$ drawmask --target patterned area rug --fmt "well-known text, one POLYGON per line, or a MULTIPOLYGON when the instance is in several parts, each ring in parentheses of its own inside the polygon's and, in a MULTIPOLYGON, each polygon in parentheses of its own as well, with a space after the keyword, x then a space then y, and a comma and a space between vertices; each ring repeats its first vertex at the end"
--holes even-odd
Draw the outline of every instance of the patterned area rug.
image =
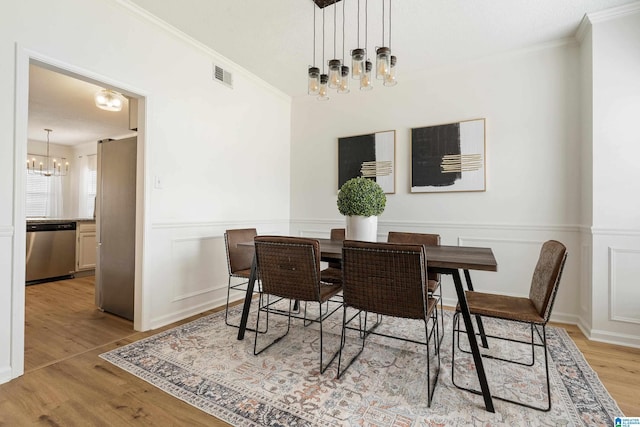
MULTIPOLYGON (((441 348, 441 365, 432 405, 427 407, 426 374, 426 347, 383 337, 368 337, 364 351, 340 379, 336 380, 337 358, 323 374, 319 374, 319 330, 315 324, 304 328, 301 320, 294 320, 288 336, 257 356, 253 355, 255 333, 247 331, 244 341, 237 341, 237 328, 226 326, 222 311, 100 355, 106 360, 178 398, 220 419, 237 426, 455 426, 459 425, 490 426, 612 426, 614 418, 623 414, 563 328, 548 327, 552 401, 552 410, 544 413, 494 399, 495 413, 485 412, 482 397, 456 388, 451 381, 451 312, 445 312, 445 334, 441 348)), ((485 365, 493 395, 523 398, 533 404, 545 404, 545 376, 541 349, 536 354, 536 369, 488 361, 485 365)), ((378 331, 417 338, 424 335, 423 323, 385 317, 378 331)), ((338 310, 324 325, 325 361, 339 347, 342 310, 338 310)), ((456 351, 456 383, 476 383, 473 360, 456 351)), ((270 316, 269 332, 258 336, 259 349, 287 328, 282 316, 270 316)), ((530 350, 516 351, 490 340, 489 352, 508 352, 510 357, 531 357, 530 350)), ((507 331, 514 336, 522 332, 498 322, 485 322, 486 333, 507 331)), ((347 335, 345 353, 355 354, 360 342, 356 331, 347 335)), ((229 315, 238 320, 240 311, 238 306, 229 315)), ((255 327, 255 317, 251 317, 248 324, 255 327)))

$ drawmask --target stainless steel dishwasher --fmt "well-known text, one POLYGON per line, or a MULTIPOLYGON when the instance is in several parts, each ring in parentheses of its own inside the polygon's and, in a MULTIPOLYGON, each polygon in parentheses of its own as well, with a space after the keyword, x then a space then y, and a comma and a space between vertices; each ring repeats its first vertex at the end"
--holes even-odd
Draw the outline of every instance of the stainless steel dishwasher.
POLYGON ((76 237, 76 222, 45 222, 43 223, 28 223, 26 231, 26 280, 27 284, 39 283, 52 279, 72 276, 75 271, 76 237))

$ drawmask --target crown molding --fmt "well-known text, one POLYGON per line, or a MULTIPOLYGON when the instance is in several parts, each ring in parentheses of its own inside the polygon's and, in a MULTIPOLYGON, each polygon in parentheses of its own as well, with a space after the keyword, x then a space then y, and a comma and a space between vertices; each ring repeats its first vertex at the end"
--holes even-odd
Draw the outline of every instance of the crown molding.
POLYGON ((591 24, 593 24, 610 20, 629 15, 635 14, 640 12, 640 1, 635 1, 635 2, 612 8, 596 12, 586 14, 591 24))
POLYGON ((585 14, 582 19, 574 36, 577 41, 581 43, 587 35, 593 24, 610 20, 640 12, 640 1, 636 1, 628 4, 596 12, 585 14))
POLYGON ((115 0, 115 2, 139 17, 160 28, 170 34, 213 58, 214 61, 227 70, 237 73, 263 87, 282 99, 291 102, 291 97, 231 60, 224 56, 175 27, 154 15, 145 9, 129 0, 115 0))

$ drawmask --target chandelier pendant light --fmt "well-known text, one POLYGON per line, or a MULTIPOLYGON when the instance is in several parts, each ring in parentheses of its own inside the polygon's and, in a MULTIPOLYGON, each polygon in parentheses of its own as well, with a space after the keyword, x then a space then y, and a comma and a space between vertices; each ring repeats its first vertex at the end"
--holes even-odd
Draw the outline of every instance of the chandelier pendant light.
POLYGON ((27 159, 27 172, 30 174, 42 175, 47 177, 56 176, 67 176, 69 169, 69 162, 66 161, 66 158, 62 157, 60 161, 50 157, 50 138, 51 129, 44 129, 47 133, 47 152, 46 156, 37 155, 41 160, 37 160, 35 155, 31 159, 27 159))
POLYGON ((114 91, 107 89, 102 89, 96 93, 94 98, 96 106, 101 109, 108 111, 112 111, 117 112, 122 110, 125 100, 124 96, 114 91))
POLYGON ((369 59, 368 54, 368 20, 369 16, 368 0, 365 0, 364 17, 362 17, 360 4, 361 0, 357 0, 356 21, 350 24, 346 23, 345 6, 348 0, 312 0, 314 4, 313 21, 313 65, 308 67, 308 95, 316 95, 319 100, 329 100, 328 89, 336 89, 339 94, 349 93, 349 74, 354 79, 359 81, 359 88, 363 91, 368 91, 372 89, 374 80, 381 80, 384 86, 388 87, 397 85, 396 72, 397 57, 391 53, 391 18, 392 0, 381 0, 381 46, 372 48, 371 52, 375 52, 375 58, 369 59), (325 62, 325 8, 333 5, 334 9, 333 32, 333 58, 325 62), (315 64, 316 54, 316 7, 323 10, 322 27, 322 72, 315 64), (355 48, 350 50, 351 68, 345 64, 345 32, 350 29, 355 29, 357 44, 355 48), (338 23, 337 14, 338 2, 342 2, 342 60, 337 56, 338 23), (361 30, 360 22, 364 18, 364 44, 360 44, 361 30), (325 66, 329 68, 325 74, 325 66))

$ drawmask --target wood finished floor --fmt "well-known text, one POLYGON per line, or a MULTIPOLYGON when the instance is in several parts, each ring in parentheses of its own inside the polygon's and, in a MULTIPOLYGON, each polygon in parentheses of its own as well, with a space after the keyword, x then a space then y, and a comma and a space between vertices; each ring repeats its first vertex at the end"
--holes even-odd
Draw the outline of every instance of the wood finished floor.
MULTIPOLYGON (((112 426, 137 425, 172 426, 226 426, 227 424, 169 395, 99 358, 99 354, 194 319, 188 319, 157 330, 141 333, 133 331, 131 322, 96 310, 93 301, 93 276, 26 287, 25 375, 0 386, 0 426, 112 426)), ((576 326, 554 325, 565 327, 622 410, 628 416, 640 416, 640 349, 635 349, 588 341, 576 326)))

